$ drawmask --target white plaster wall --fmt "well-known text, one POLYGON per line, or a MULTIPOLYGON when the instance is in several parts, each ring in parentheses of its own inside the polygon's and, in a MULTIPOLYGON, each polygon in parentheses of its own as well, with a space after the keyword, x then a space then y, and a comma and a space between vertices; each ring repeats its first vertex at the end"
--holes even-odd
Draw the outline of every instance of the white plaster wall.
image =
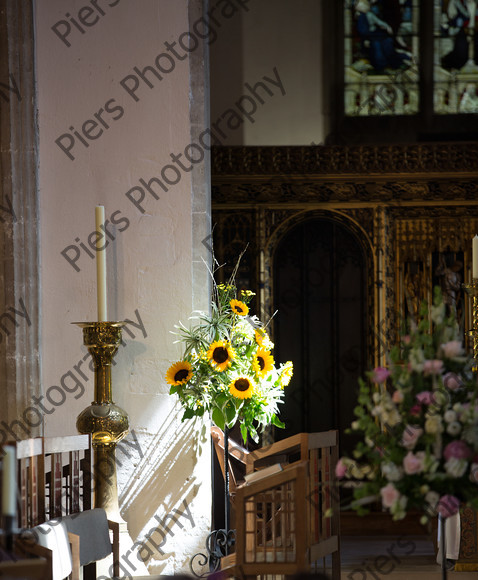
MULTIPOLYGON (((151 180, 171 161, 170 153, 181 153, 190 142, 190 82, 188 58, 176 61, 174 70, 159 80, 150 74, 151 88, 140 77, 136 101, 119 83, 137 67, 154 66, 156 56, 188 29, 188 2, 184 0, 36 0, 36 67, 38 94, 41 269, 42 371, 46 436, 76 433, 75 418, 93 399, 93 375, 84 362, 77 366, 87 351, 82 344, 82 331, 71 322, 96 320, 96 263, 80 246, 95 229, 94 206, 103 203, 108 219, 115 212, 117 224, 107 250, 109 320, 131 319, 130 334, 124 333, 125 347, 119 350, 113 372, 113 400, 128 412, 132 434, 117 453, 120 508, 137 549, 127 557, 131 564, 145 558, 151 573, 187 571, 190 556, 201 548, 209 528, 211 498, 209 442, 208 430, 202 424, 180 423, 181 412, 168 392, 163 374, 180 353, 170 332, 179 320, 187 321, 193 305, 192 258, 193 254, 191 173, 182 170, 180 181, 166 192, 158 189, 159 201, 147 193, 142 212, 124 195, 142 179, 151 180), (109 100, 110 113, 100 115, 108 127, 87 125, 96 139, 85 139, 88 148, 76 137, 71 160, 55 142, 62 134, 80 131, 86 120, 94 118, 109 100), (51 28, 61 20, 71 23, 67 46, 51 28), (60 253, 68 246, 76 246, 80 252, 76 270, 60 253), (79 10, 86 21, 81 32, 70 19, 81 25, 79 10), (178 522, 165 524, 164 517, 173 514, 178 522)), ((204 283, 195 293, 208 293, 204 283)), ((60 32, 66 30, 66 23, 57 27, 60 32)))
POLYGON ((247 2, 247 11, 242 10, 238 17, 231 18, 211 47, 211 122, 218 121, 230 108, 235 109, 242 95, 251 97, 255 103, 244 100, 244 108, 254 112, 249 116, 241 114, 242 122, 233 123, 225 130, 227 117, 220 123, 226 136, 221 138, 223 145, 308 145, 312 143, 323 143, 325 136, 325 121, 322 88, 322 55, 321 0, 256 0, 247 2), (261 100, 247 89, 246 83, 252 86, 266 77, 275 79, 274 67, 285 90, 278 89, 271 83, 265 82, 272 95, 262 89, 258 90, 261 100))

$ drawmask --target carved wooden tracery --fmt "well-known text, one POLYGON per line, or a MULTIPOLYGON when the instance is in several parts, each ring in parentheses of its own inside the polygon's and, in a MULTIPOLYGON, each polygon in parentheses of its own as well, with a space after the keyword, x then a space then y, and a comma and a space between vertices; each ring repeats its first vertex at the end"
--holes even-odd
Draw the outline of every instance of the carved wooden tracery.
MULTIPOLYGON (((412 311, 414 297, 409 292, 411 276, 419 284, 418 297, 430 299, 433 285, 440 281, 438 264, 446 261, 448 266, 461 265, 458 274, 463 282, 470 279, 471 240, 478 231, 478 191, 477 176, 478 143, 435 143, 437 144, 376 146, 250 147, 219 148, 213 151, 212 164, 214 242, 219 262, 233 263, 239 249, 249 243, 248 258, 240 274, 245 285, 259 289, 260 309, 270 312, 272 298, 271 267, 274 250, 282 235, 293 225, 319 214, 346 224, 355 234, 368 256, 368 305, 370 336, 369 352, 371 365, 381 363, 386 352, 395 340, 397 317, 412 311)), ((465 328, 471 324, 467 301, 462 298, 461 305, 465 328)))

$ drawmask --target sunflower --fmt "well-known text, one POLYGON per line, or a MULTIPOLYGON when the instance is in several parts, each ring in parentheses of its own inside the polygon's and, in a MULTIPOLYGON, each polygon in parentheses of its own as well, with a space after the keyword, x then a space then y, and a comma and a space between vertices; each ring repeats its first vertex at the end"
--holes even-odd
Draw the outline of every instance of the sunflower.
POLYGON ((257 375, 263 377, 270 371, 271 371, 274 365, 274 361, 273 357, 269 351, 262 348, 259 348, 253 359, 252 365, 254 370, 257 375))
POLYGON ((293 374, 293 365, 292 361, 287 361, 283 366, 281 370, 280 379, 280 383, 282 387, 283 388, 289 384, 293 374))
POLYGON ((232 361, 235 357, 235 353, 228 341, 214 341, 210 346, 207 353, 207 357, 211 365, 214 366, 217 371, 221 372, 230 366, 232 361))
POLYGON ((233 312, 241 316, 244 316, 248 314, 249 310, 248 306, 243 302, 236 299, 232 299, 230 302, 230 305, 233 312))
POLYGON ((242 399, 251 398, 253 394, 255 385, 253 380, 251 378, 244 376, 239 376, 232 381, 229 386, 229 390, 232 395, 238 398, 242 399))
POLYGON ((186 361, 179 361, 171 365, 166 374, 166 380, 168 384, 176 386, 187 383, 191 378, 193 376, 192 367, 190 363, 186 361))
POLYGON ((255 337, 257 344, 261 347, 267 349, 265 350, 270 350, 274 348, 274 345, 270 339, 266 331, 261 328, 257 328, 255 331, 255 337))

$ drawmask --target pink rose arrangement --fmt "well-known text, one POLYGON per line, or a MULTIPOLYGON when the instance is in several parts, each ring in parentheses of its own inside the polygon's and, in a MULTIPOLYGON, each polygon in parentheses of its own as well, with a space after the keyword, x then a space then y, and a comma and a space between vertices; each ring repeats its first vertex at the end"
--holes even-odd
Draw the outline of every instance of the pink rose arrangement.
POLYGON ((352 505, 361 514, 368 513, 370 507, 365 500, 377 501, 397 519, 403 518, 409 510, 423 511, 423 521, 440 514, 447 518, 457 512, 460 506, 466 504, 478 510, 478 395, 472 369, 473 358, 465 353, 457 323, 452 316, 444 316, 445 309, 440 290, 436 287, 433 305, 423 304, 420 312, 421 320, 410 323, 404 338, 389 353, 386 364, 368 373, 368 381, 361 379, 357 405, 355 409, 356 419, 348 432, 361 435, 351 458, 343 457, 338 463, 336 474, 339 479, 347 478, 356 480, 352 505))

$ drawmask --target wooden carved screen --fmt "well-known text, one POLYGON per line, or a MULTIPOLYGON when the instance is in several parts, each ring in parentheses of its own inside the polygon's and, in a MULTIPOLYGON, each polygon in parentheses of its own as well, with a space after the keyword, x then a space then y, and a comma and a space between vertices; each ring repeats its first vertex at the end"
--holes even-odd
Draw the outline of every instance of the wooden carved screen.
POLYGON ((352 229, 368 257, 364 273, 367 300, 365 317, 367 340, 366 347, 368 368, 383 363, 385 354, 396 340, 397 322, 411 310, 420 298, 430 298, 434 284, 448 285, 453 277, 458 287, 455 298, 457 313, 465 330, 471 328, 470 307, 460 287, 461 282, 470 280, 471 272, 471 240, 478 231, 478 188, 475 169, 478 147, 477 143, 423 145, 370 146, 256 147, 216 148, 212 158, 214 248, 220 262, 232 267, 240 250, 249 244, 239 276, 257 293, 256 308, 265 318, 274 312, 274 254, 283 236, 300 222, 318 216, 341 223, 352 229))

